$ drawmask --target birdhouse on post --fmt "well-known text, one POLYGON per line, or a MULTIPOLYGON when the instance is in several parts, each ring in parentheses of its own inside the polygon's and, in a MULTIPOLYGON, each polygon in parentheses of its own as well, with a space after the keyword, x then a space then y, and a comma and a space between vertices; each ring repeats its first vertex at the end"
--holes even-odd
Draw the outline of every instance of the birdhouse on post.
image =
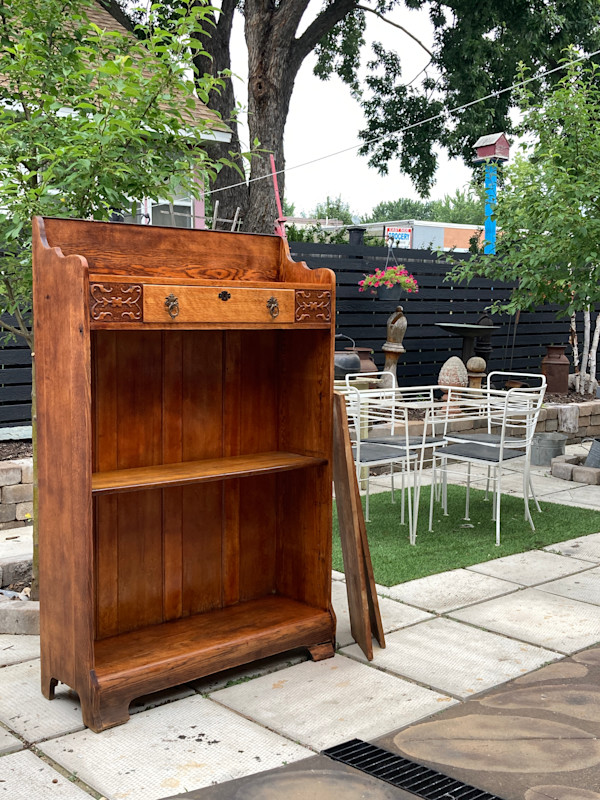
POLYGON ((476 156, 475 163, 483 163, 492 159, 497 163, 506 162, 509 157, 510 143, 504 133, 497 133, 480 137, 474 144, 474 148, 476 151, 476 156))
POLYGON ((485 239, 484 252, 493 254, 496 250, 496 221, 492 219, 497 199, 497 164, 508 161, 510 145, 505 133, 497 133, 480 137, 475 143, 476 156, 474 163, 485 163, 485 188, 486 192, 485 215, 485 239))

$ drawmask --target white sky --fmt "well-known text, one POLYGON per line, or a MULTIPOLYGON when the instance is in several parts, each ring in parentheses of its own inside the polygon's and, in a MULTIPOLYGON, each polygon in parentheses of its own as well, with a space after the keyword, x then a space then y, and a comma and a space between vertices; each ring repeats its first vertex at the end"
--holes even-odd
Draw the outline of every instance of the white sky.
MULTIPOLYGON (((404 197, 419 198, 408 177, 401 174, 397 165, 391 163, 388 176, 381 176, 367 165, 367 157, 359 156, 355 150, 291 170, 295 166, 359 144, 357 132, 366 125, 360 107, 351 97, 349 90, 336 76, 323 82, 312 74, 315 57, 310 55, 303 64, 297 77, 285 132, 286 179, 285 194, 287 200, 295 204, 295 214, 311 213, 318 202, 324 202, 327 196, 343 198, 355 215, 368 214, 377 203, 404 197)), ((383 22, 371 14, 367 14, 365 62, 370 55, 370 41, 380 41, 386 47, 396 50, 401 56, 404 77, 410 81, 427 63, 429 58, 426 52, 403 32, 383 22)), ((435 199, 465 188, 473 172, 457 159, 450 160, 440 152, 440 164, 430 198, 435 199)), ((245 78, 247 74, 246 53, 241 15, 237 14, 232 51, 232 69, 242 80, 235 80, 236 98, 245 105, 245 78)), ((426 12, 397 9, 389 17, 407 28, 430 49, 433 43, 433 29, 426 12)), ((311 19, 309 12, 320 7, 318 0, 313 0, 304 19, 311 19)), ((242 132, 243 137, 247 140, 247 133, 242 132)))

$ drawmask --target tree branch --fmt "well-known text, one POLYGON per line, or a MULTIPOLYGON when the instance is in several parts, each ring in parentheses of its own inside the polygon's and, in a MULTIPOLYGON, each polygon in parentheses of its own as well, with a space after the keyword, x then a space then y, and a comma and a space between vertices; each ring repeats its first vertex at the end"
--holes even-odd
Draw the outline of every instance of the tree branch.
POLYGON ((20 329, 15 328, 0 320, 3 326, 12 332, 23 337, 32 349, 33 345, 33 340, 31 332, 24 322, 22 315, 17 303, 16 304, 14 293, 9 279, 5 277, 2 279, 8 296, 10 301, 14 306, 15 310, 14 314, 17 320, 20 329))
POLYGON ((313 21, 305 31, 300 38, 295 40, 292 50, 293 57, 297 65, 296 71, 308 54, 312 52, 322 38, 327 33, 339 22, 353 10, 358 7, 355 0, 335 0, 332 4, 326 7, 313 21))
POLYGON ((401 25, 386 18, 382 14, 371 8, 359 4, 355 7, 359 9, 373 14, 388 24, 393 26, 401 30, 412 39, 431 57, 433 57, 433 53, 413 34, 401 25))

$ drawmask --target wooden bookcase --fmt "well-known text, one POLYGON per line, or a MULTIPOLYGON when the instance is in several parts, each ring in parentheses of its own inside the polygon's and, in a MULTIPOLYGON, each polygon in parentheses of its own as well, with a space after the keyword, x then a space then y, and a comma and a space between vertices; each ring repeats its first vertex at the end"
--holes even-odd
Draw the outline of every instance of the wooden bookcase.
POLYGON ((327 269, 312 270, 291 260, 285 242, 279 237, 68 220, 35 218, 33 230, 35 350, 42 691, 50 700, 58 680, 79 692, 84 723, 95 732, 126 721, 132 698, 293 648, 307 647, 315 660, 334 655, 335 618, 331 606, 331 483, 334 275, 327 269))

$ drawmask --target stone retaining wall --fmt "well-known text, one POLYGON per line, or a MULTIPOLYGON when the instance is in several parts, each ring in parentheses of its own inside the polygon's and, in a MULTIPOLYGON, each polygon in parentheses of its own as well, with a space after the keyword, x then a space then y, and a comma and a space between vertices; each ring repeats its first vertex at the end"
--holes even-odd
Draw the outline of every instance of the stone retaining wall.
POLYGON ((31 523, 33 514, 33 458, 23 458, 6 461, 0 461, 0 529, 20 527, 31 523))
MULTIPOLYGON (((579 420, 577 433, 570 433, 567 442, 569 444, 577 443, 586 438, 591 438, 600 437, 600 400, 594 400, 575 404, 579 409, 579 420)), ((550 405, 542 408, 540 412, 539 421, 536 430, 539 432, 560 432, 559 421, 559 406, 554 405, 550 405)))

